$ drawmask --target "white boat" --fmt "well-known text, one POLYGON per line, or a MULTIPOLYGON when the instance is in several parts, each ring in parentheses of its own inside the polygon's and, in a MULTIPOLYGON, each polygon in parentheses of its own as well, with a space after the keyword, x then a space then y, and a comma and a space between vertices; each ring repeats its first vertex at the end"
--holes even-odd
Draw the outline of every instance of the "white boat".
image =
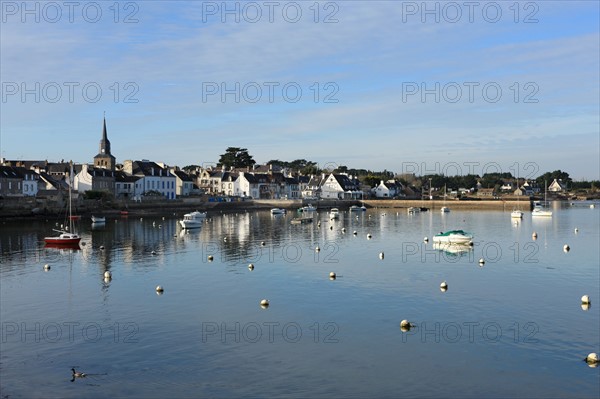
POLYGON ((92 223, 96 223, 98 224, 107 222, 105 217, 97 217, 92 215, 91 217, 92 223))
MULTIPOLYGON (((532 217, 552 217, 552 211, 546 210, 542 204, 538 202, 534 202, 534 208, 532 212, 532 217)), ((547 200, 546 196, 547 194, 546 187, 545 189, 544 202, 544 204, 547 204, 547 200)), ((546 186, 547 186, 547 182, 545 181, 545 188, 546 186)))
POLYGON ((317 210, 318 209, 311 204, 308 204, 308 205, 301 208, 302 211, 305 212, 313 212, 317 210))
POLYGON ((340 218, 339 217, 339 209, 337 208, 332 208, 329 213, 330 218, 331 220, 340 218))
POLYGON ((446 185, 444 185, 444 198, 443 202, 444 204, 441 208, 441 213, 446 213, 450 212, 450 208, 446 206, 446 202, 447 190, 446 185))
POLYGON ((71 161, 69 177, 70 183, 69 191, 68 216, 69 224, 64 230, 60 230, 54 229, 54 231, 59 232, 59 236, 45 237, 44 240, 47 246, 55 246, 59 247, 63 246, 70 247, 75 247, 79 248, 79 243, 81 238, 78 234, 74 233, 74 218, 72 215, 72 197, 73 175, 73 166, 71 161))
POLYGON ((420 213, 421 211, 420 207, 409 207, 407 210, 408 213, 411 214, 420 213))
POLYGON ((272 208, 270 212, 271 212, 272 215, 285 214, 286 212, 286 210, 281 208, 272 208))
POLYGON ((522 211, 518 210, 513 210, 511 213, 511 218, 523 218, 524 213, 522 211))
POLYGON ((552 217, 552 211, 547 210, 540 206, 535 206, 532 212, 532 216, 535 217, 552 217))
POLYGON ((191 213, 185 214, 183 220, 179 221, 181 225, 184 229, 191 228, 196 228, 201 227, 203 222, 206 217, 206 212, 195 211, 191 213))
POLYGON ((360 207, 356 205, 352 205, 349 210, 352 212, 357 212, 366 211, 367 209, 364 205, 360 206, 360 207))
POLYGON ((468 245, 472 244, 473 235, 462 230, 452 230, 445 232, 441 232, 433 237, 433 242, 438 243, 459 244, 468 245))

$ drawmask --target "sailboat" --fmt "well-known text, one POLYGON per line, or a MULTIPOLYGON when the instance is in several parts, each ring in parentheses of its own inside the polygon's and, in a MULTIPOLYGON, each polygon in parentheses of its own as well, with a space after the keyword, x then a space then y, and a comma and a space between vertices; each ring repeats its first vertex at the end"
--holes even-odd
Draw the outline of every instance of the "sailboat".
POLYGON ((46 237, 45 236, 44 240, 47 245, 58 246, 78 246, 81 238, 78 234, 74 233, 74 223, 72 215, 72 206, 73 166, 71 161, 70 165, 69 182, 69 194, 68 217, 68 230, 62 230, 52 229, 60 234, 58 236, 46 237))
POLYGON ((444 206, 441 207, 441 212, 444 213, 450 212, 449 206, 448 208, 446 205, 446 200, 447 192, 446 185, 444 185, 444 201, 443 199, 444 206))
MULTIPOLYGON (((511 218, 516 218, 520 219, 523 218, 523 214, 524 214, 517 206, 517 209, 513 209, 513 210, 511 213, 511 218)), ((520 191, 519 179, 517 176, 517 187, 520 191)), ((520 195, 516 197, 518 202, 519 200, 520 195)))
MULTIPOLYGON (((537 217, 552 217, 552 211, 551 211, 544 209, 542 205, 538 203, 536 203, 532 212, 532 216, 537 217)), ((545 187, 544 202, 545 205, 547 202, 547 181, 545 181, 544 183, 545 187)))

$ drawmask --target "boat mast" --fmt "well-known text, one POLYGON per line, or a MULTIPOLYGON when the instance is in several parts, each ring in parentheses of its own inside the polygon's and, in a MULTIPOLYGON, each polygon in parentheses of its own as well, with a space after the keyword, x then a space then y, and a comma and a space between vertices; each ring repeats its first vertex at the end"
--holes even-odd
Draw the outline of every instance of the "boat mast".
POLYGON ((70 162, 69 179, 69 183, 68 187, 69 191, 69 232, 73 234, 74 228, 74 224, 72 219, 72 215, 71 194, 73 181, 72 180, 73 168, 73 164, 71 160, 70 162))

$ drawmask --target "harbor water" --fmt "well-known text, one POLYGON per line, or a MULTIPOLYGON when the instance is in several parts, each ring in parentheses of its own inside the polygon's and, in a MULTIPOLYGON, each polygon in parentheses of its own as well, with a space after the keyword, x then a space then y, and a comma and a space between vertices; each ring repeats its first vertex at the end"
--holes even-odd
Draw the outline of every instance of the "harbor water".
POLYGON ((104 225, 94 226, 86 219, 75 225, 83 238, 79 250, 44 247, 43 237, 51 234, 55 221, 3 222, 0 234, 0 312, 2 328, 0 368, 2 397, 18 398, 173 397, 491 397, 599 398, 599 367, 591 367, 583 360, 590 352, 600 353, 600 211, 586 203, 555 203, 551 217, 511 219, 509 211, 464 211, 407 213, 405 209, 372 209, 356 212, 341 209, 339 219, 330 220, 325 209, 318 209, 311 224, 291 224, 297 212, 273 216, 267 211, 210 214, 200 229, 183 230, 178 222, 182 215, 141 219, 134 216, 108 219, 104 225), (438 248, 431 241, 435 233, 459 228, 475 235, 472 248, 438 248), (590 295, 591 306, 581 305, 582 295, 590 295), (72 368, 87 374, 82 378, 73 378, 72 368), (413 327, 401 330, 400 321, 408 320, 413 327))

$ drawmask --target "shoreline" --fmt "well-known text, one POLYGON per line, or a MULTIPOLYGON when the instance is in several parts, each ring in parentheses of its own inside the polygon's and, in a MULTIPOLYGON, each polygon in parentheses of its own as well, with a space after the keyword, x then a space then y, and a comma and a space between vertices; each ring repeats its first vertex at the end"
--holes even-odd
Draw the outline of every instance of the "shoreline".
MULTIPOLYGON (((179 216, 196 210, 200 211, 226 213, 243 211, 266 210, 273 208, 283 208, 287 210, 295 210, 310 203, 321 209, 339 208, 346 211, 352 205, 364 205, 369 209, 405 209, 411 207, 427 208, 431 211, 439 211, 441 207, 446 206, 453 210, 497 210, 509 212, 516 209, 526 212, 531 211, 533 207, 532 200, 427 200, 403 200, 379 199, 357 200, 329 200, 325 199, 309 201, 300 199, 294 200, 255 200, 220 202, 207 201, 202 198, 187 198, 182 200, 160 201, 152 201, 137 203, 114 202, 103 204, 81 201, 73 207, 73 214, 87 219, 93 215, 114 218, 125 216, 121 214, 122 210, 127 210, 129 216, 179 216)), ((25 220, 58 219, 65 216, 64 208, 54 204, 44 204, 44 208, 38 207, 36 210, 21 203, 11 207, 3 206, 0 210, 0 221, 25 220)), ((591 201, 549 201, 549 204, 566 202, 587 204, 591 201)))

